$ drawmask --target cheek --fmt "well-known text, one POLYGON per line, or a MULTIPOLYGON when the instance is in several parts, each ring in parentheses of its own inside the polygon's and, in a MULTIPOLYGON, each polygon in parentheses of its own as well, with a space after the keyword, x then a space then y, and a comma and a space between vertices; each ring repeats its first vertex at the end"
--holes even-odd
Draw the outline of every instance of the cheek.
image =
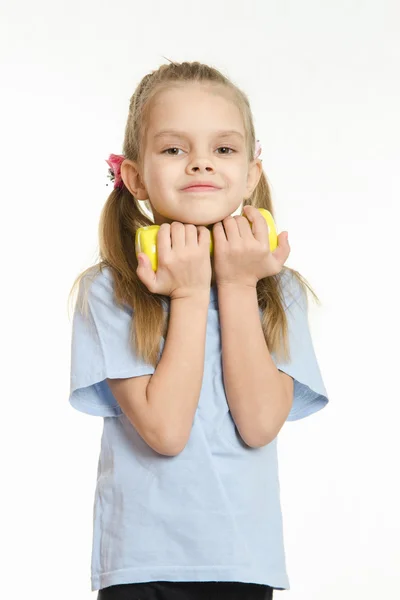
POLYGON ((243 160, 237 160, 231 162, 224 170, 227 178, 235 185, 241 185, 245 181, 246 181, 248 169, 248 165, 243 162, 243 160))
POLYGON ((241 169, 236 169, 228 174, 228 178, 231 189, 232 188, 235 190, 243 190, 246 188, 247 180, 246 176, 241 169))
POLYGON ((152 170, 151 177, 151 181, 158 184, 158 185, 173 182, 176 177, 176 172, 175 174, 176 169, 174 169, 172 165, 168 165, 163 164, 159 165, 152 170))
POLYGON ((146 169, 145 176, 146 186, 150 193, 154 191, 159 189, 163 182, 163 175, 161 170, 153 166, 146 169))
POLYGON ((171 197, 171 192, 177 187, 177 181, 179 181, 170 168, 166 168, 164 165, 161 167, 157 165, 157 167, 153 166, 152 168, 147 170, 147 190, 150 198, 156 209, 160 208, 160 203, 164 202, 171 197))

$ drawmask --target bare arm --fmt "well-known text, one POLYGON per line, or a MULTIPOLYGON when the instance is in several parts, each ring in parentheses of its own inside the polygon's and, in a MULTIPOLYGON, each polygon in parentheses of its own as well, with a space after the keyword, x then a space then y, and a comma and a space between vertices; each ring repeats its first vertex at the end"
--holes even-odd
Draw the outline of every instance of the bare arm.
POLYGON ((280 431, 291 409, 293 397, 293 379, 276 368, 264 338, 259 313, 256 288, 245 286, 218 286, 218 295, 222 342, 222 354, 225 388, 230 411, 243 440, 251 447, 260 447, 272 441, 280 431))
POLYGON ((185 446, 189 437, 198 403, 201 389, 204 369, 206 329, 209 298, 209 294, 200 294, 194 298, 171 299, 171 312, 168 332, 162 356, 156 370, 151 379, 147 389, 148 404, 152 419, 156 423, 161 436, 165 441, 166 445, 179 451, 185 446))
POLYGON ((154 373, 150 376, 135 377, 128 379, 108 379, 109 386, 124 412, 143 439, 155 450, 161 454, 174 455, 182 451, 189 438, 200 395, 204 368, 205 346, 209 292, 198 292, 195 297, 171 299, 169 326, 162 355, 154 373))

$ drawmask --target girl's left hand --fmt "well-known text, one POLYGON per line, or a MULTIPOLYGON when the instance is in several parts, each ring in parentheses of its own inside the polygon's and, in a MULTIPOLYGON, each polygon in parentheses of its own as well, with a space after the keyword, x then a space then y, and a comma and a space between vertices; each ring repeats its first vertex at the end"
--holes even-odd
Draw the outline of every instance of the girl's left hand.
POLYGON ((281 232, 278 236, 278 245, 274 252, 270 251, 268 226, 264 218, 256 208, 251 206, 244 206, 244 212, 246 216, 230 216, 213 225, 214 266, 217 285, 233 284, 256 287, 258 280, 270 276, 279 274, 290 253, 290 248, 287 237, 287 232, 281 232))

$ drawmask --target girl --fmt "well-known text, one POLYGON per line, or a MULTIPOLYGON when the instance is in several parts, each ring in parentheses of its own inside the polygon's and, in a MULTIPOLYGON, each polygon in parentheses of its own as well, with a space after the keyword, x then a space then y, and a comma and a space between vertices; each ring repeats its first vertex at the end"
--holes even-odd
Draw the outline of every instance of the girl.
POLYGON ((277 435, 286 421, 305 417, 323 408, 328 400, 310 336, 307 313, 307 284, 298 272, 283 266, 290 252, 286 231, 279 235, 277 250, 269 251, 268 228, 257 208, 262 207, 273 213, 270 191, 256 145, 252 115, 246 95, 215 69, 199 63, 171 63, 144 77, 131 99, 122 156, 109 156, 114 187, 100 216, 100 262, 77 277, 79 291, 73 319, 70 404, 78 410, 104 418, 94 509, 91 590, 99 590, 98 599, 271 599, 274 589, 289 589, 283 542, 277 459, 277 435), (158 267, 155 273, 146 254, 136 257, 134 241, 137 228, 158 223, 158 267), (144 202, 154 218, 147 218, 139 202, 144 202), (229 216, 243 206, 245 216, 229 216), (211 233, 215 249, 211 259, 209 249, 211 233))

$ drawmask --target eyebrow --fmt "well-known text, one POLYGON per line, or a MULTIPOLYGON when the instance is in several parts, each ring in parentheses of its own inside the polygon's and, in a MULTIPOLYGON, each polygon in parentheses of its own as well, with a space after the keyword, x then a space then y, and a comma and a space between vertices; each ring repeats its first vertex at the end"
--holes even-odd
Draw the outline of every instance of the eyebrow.
MULTIPOLYGON (((173 129, 163 130, 154 135, 154 139, 168 135, 172 137, 184 137, 186 136, 185 132, 181 132, 173 129)), ((243 134, 236 130, 221 130, 214 133, 215 137, 228 137, 234 135, 236 135, 244 139, 243 134)))

